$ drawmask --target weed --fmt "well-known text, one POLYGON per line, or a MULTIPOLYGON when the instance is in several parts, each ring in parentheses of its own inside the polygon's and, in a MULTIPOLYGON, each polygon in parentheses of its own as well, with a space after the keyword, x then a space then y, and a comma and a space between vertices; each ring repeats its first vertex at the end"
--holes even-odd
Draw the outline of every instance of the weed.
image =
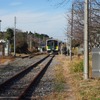
POLYGON ((55 83, 54 90, 58 92, 60 92, 64 90, 65 78, 63 74, 63 67, 62 66, 58 66, 57 70, 56 68, 55 79, 55 83))
POLYGON ((76 72, 74 73, 83 72, 83 61, 81 61, 77 63, 73 62, 73 63, 70 70, 72 71, 70 72, 76 72))
POLYGON ((62 83, 56 83, 54 88, 56 92, 57 91, 58 92, 62 92, 64 89, 64 84, 62 83))

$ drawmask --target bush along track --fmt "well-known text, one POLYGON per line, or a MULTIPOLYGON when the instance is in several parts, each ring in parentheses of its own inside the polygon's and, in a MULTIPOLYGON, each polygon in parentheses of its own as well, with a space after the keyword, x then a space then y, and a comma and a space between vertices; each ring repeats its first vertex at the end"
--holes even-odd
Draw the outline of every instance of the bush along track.
MULTIPOLYGON (((70 83, 72 87, 75 94, 76 100, 100 100, 100 78, 97 78, 93 79, 89 78, 88 80, 84 80, 83 75, 84 71, 83 73, 84 70, 83 59, 78 60, 80 59, 77 58, 74 58, 72 62, 69 62, 70 77, 70 83)), ((90 68, 89 71, 91 74, 91 70, 90 68)), ((91 68, 91 66, 89 67, 91 68)), ((91 64, 91 61, 90 62, 91 64)))

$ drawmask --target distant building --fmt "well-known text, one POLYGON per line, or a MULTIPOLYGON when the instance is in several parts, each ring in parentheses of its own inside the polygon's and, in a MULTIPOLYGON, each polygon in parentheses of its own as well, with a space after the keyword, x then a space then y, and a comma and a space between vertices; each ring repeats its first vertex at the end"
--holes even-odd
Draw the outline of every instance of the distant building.
POLYGON ((2 39, 0 41, 0 56, 8 56, 10 51, 9 50, 9 41, 6 41, 2 39))

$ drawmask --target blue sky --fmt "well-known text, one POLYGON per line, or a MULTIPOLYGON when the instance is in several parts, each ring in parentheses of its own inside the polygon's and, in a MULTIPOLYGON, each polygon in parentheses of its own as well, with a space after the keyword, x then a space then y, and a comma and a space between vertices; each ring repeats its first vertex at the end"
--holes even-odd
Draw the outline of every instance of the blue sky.
POLYGON ((8 28, 10 27, 13 28, 14 26, 14 17, 16 16, 17 21, 16 23, 16 27, 21 30, 24 31, 29 31, 47 34, 48 35, 51 37, 58 38, 56 39, 64 40, 66 38, 64 32, 65 34, 65 29, 67 26, 67 19, 64 17, 66 17, 66 13, 68 9, 68 5, 66 5, 66 4, 59 7, 58 8, 58 4, 61 0, 29 0, 0 0, 0 20, 2 20, 1 25, 1 30, 4 31, 8 28))

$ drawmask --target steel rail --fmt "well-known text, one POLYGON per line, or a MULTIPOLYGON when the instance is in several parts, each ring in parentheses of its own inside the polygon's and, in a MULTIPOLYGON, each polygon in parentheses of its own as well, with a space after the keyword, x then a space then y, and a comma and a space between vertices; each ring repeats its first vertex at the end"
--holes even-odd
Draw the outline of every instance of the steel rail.
POLYGON ((27 96, 27 94, 31 88, 31 87, 35 86, 35 83, 37 85, 44 74, 47 68, 50 64, 51 63, 54 56, 54 54, 50 59, 42 69, 41 71, 37 73, 37 74, 32 81, 23 92, 17 99, 18 100, 24 100, 29 99, 25 96, 27 96))
POLYGON ((28 55, 20 57, 23 59, 26 58, 30 58, 30 59, 34 57, 35 56, 41 55, 45 53, 38 52, 36 53, 35 53, 28 55))
POLYGON ((39 61, 33 64, 27 68, 23 70, 17 74, 13 76, 9 79, 4 82, 5 83, 0 84, 0 91, 3 91, 5 88, 6 87, 10 84, 12 84, 14 80, 19 79, 20 79, 21 76, 21 78, 31 70, 32 70, 33 67, 35 67, 43 61, 51 55, 47 55, 47 56, 43 58, 39 61))

